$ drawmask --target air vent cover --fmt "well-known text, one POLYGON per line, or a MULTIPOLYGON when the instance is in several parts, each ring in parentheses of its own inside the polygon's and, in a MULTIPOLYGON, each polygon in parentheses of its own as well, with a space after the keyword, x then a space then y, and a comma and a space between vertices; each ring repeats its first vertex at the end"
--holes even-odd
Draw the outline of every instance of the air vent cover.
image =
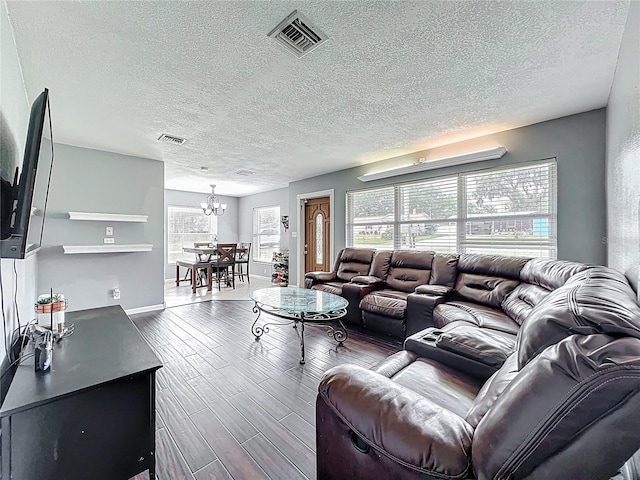
POLYGON ((285 46, 288 50, 299 58, 305 55, 327 40, 326 34, 311 24, 309 20, 296 10, 295 10, 276 27, 267 35, 273 38, 279 43, 285 46))
POLYGON ((162 134, 157 140, 161 141, 178 145, 183 145, 186 141, 187 140, 176 136, 175 136, 167 134, 162 134))
POLYGON ((249 176, 255 174, 255 172, 251 170, 245 169, 240 169, 236 171, 235 170, 235 174, 239 176, 249 176))

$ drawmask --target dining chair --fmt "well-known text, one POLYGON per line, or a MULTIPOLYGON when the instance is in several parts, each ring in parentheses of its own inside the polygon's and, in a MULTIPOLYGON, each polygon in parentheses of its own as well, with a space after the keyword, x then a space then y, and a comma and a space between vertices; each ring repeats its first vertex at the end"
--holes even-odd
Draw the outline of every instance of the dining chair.
POLYGON ((176 286, 180 286, 181 281, 189 281, 192 287, 192 291, 195 295, 197 288, 206 286, 209 292, 212 288, 212 266, 207 262, 200 262, 196 260, 181 259, 176 261, 176 286), (183 267, 187 269, 185 276, 182 280, 180 280, 180 268, 183 267))
POLYGON ((214 273, 215 273, 219 291, 220 291, 222 277, 224 276, 228 287, 230 284, 235 290, 235 269, 237 249, 237 243, 225 244, 218 243, 216 249, 217 256, 211 261, 211 265, 214 273))
MULTIPOLYGON (((211 242, 207 241, 203 241, 199 242, 194 242, 194 248, 205 247, 210 247, 212 246, 211 242)), ((198 271, 198 275, 201 282, 204 281, 204 278, 207 274, 207 268, 200 268, 198 271)), ((197 262, 201 262, 205 260, 207 259, 200 258, 200 254, 194 254, 197 262)))
POLYGON ((240 243, 237 249, 236 260, 237 270, 236 274, 244 283, 244 276, 246 275, 248 283, 250 284, 249 269, 249 264, 251 244, 250 242, 248 243, 240 243), (244 266, 246 266, 246 272, 245 274, 244 266))

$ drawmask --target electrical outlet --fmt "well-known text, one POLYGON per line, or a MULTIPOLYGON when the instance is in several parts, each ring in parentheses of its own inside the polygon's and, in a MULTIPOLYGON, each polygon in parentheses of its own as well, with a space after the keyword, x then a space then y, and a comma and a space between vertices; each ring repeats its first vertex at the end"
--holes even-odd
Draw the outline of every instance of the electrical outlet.
POLYGON ((112 236, 113 234, 113 227, 111 226, 107 226, 106 229, 106 235, 108 236, 112 236))
POLYGON ((265 267, 264 271, 264 275, 268 274, 267 273, 267 269, 265 267))
POLYGON ((113 298, 114 299, 120 299, 120 289, 118 288, 114 288, 112 292, 113 298))
POLYGON ((105 237, 104 240, 104 244, 113 244, 115 243, 115 239, 112 237, 105 237))

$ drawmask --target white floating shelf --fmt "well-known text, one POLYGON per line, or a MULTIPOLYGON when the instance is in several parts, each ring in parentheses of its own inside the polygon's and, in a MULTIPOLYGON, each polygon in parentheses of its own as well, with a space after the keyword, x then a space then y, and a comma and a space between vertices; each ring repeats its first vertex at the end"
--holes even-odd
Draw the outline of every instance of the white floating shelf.
POLYGON ((127 222, 132 222, 143 223, 148 221, 148 215, 120 214, 102 213, 80 212, 73 212, 69 212, 69 218, 72 220, 95 221, 127 222))
POLYGON ((83 245, 63 246, 64 254, 83 254, 106 253, 117 253, 140 252, 152 251, 153 244, 110 244, 106 245, 83 245))

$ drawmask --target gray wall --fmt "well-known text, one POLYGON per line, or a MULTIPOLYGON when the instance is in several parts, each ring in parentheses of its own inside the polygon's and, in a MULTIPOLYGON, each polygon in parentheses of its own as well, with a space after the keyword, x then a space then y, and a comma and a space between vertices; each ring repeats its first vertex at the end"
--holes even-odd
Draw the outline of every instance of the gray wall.
MULTIPOLYGON (((175 279, 175 264, 169 265, 167 259, 168 255, 167 251, 168 239, 167 223, 168 205, 174 206, 199 207, 200 203, 206 203, 209 194, 166 189, 164 193, 164 223, 165 227, 164 240, 164 253, 165 275, 165 279, 175 279)), ((218 240, 223 243, 231 243, 239 241, 238 215, 239 215, 238 198, 218 195, 220 203, 227 203, 227 209, 224 215, 217 217, 218 226, 217 231, 218 240)))
POLYGON ((45 292, 51 288, 66 295, 69 301, 69 311, 115 304, 121 304, 126 310, 164 304, 163 280, 164 220, 163 208, 164 176, 164 164, 158 161, 60 144, 56 144, 54 165, 42 248, 38 255, 39 264, 38 291, 45 292), (152 252, 85 254, 64 255, 62 245, 102 245, 106 226, 114 226, 115 244, 142 243, 154 244, 152 252), (148 223, 73 221, 68 218, 68 211, 134 214, 148 215, 148 223), (113 300, 111 292, 117 286, 121 291, 121 300, 113 300))
POLYGON ((637 292, 640 272, 640 70, 640 2, 631 2, 607 110, 607 239, 607 257, 608 265, 625 273, 637 292))
MULTIPOLYGON (((20 70, 19 58, 15 48, 4 2, 0 2, 0 174, 6 179, 12 181, 15 165, 21 165, 29 117, 30 107, 20 70)), ((34 318, 33 307, 36 296, 37 255, 32 255, 24 260, 1 259, 0 264, 0 272, 4 302, 4 316, 8 332, 12 332, 17 326, 18 313, 23 324, 34 318), (14 293, 16 297, 18 309, 14 308, 14 293)), ((0 366, 3 366, 6 356, 4 348, 0 348, 0 366)), ((0 333, 5 335, 3 322, 0 322, 0 333)))
MULTIPOLYGON (((606 252, 604 241, 606 212, 605 197, 605 108, 498 133, 446 146, 402 156, 383 161, 294 182, 289 185, 289 199, 290 211, 295 211, 297 195, 334 188, 335 192, 334 229, 335 251, 339 251, 345 245, 345 195, 347 191, 477 169, 474 165, 464 165, 365 183, 360 182, 356 177, 367 172, 409 163, 423 157, 432 158, 499 145, 506 147, 508 152, 502 159, 482 162, 482 168, 486 168, 556 157, 558 164, 558 256, 562 259, 601 264, 605 264, 606 252)), ((290 277, 292 285, 297 283, 297 245, 293 238, 290 244, 290 277)), ((296 215, 290 215, 291 223, 290 233, 298 230, 296 215)))
MULTIPOLYGON (((291 215, 289 207, 289 188, 280 189, 249 196, 240 198, 239 205, 239 223, 240 241, 245 242, 252 242, 253 226, 253 209, 257 207, 276 206, 280 206, 280 216, 289 215, 291 220, 291 215)), ((251 274, 270 277, 271 273, 271 264, 262 262, 254 262, 251 258, 249 268, 251 274)), ((281 225, 280 249, 289 248, 291 228, 285 232, 281 225)))

